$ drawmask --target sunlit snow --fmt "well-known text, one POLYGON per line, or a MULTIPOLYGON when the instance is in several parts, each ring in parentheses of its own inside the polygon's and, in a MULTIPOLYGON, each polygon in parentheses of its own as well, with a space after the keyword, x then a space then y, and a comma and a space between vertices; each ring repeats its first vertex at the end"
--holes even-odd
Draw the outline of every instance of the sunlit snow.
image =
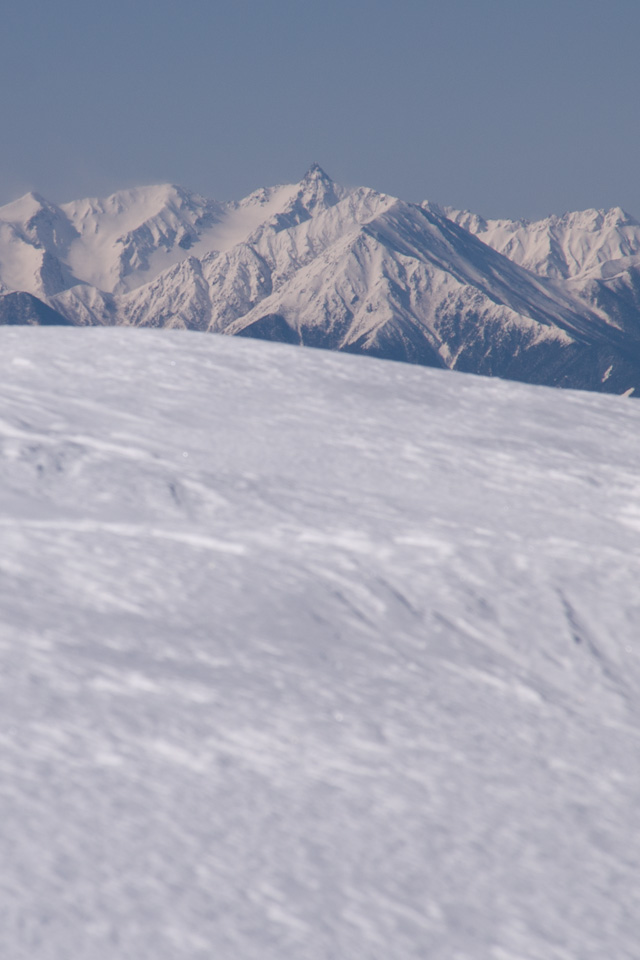
POLYGON ((351 352, 523 381, 627 395, 639 391, 640 225, 618 207, 607 211, 588 210, 540 221, 489 221, 470 213, 405 202, 364 187, 348 188, 336 183, 315 163, 299 183, 260 189, 239 201, 215 201, 169 183, 120 191, 104 199, 86 199, 58 205, 35 193, 0 208, 0 291, 21 291, 37 296, 73 325, 165 327, 230 334, 351 352))
POLYGON ((0 565, 1 619, 0 956, 13 960, 569 960, 637 960, 640 909, 639 764, 640 403, 615 397, 558 391, 283 345, 183 332, 1 328, 0 565))

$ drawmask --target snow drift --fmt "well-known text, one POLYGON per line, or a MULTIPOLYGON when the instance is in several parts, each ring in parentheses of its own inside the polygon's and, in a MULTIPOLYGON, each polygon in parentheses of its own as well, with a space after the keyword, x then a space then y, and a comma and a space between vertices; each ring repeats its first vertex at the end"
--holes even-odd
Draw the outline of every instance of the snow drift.
POLYGON ((399 957, 403 960, 635 960, 640 902, 639 769, 640 406, 621 398, 551 390, 351 356, 239 339, 166 331, 7 328, 0 329, 1 682, 0 858, 2 865, 0 952, 13 960, 225 958, 259 960, 399 957))

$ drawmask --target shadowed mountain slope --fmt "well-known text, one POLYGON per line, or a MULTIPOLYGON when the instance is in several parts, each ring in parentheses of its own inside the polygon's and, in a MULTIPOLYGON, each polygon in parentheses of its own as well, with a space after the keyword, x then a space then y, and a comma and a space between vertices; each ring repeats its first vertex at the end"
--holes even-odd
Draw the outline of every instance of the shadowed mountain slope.
POLYGON ((68 326, 72 325, 70 320, 50 307, 45 303, 30 294, 23 292, 12 292, 10 293, 0 294, 0 325, 13 325, 68 326))

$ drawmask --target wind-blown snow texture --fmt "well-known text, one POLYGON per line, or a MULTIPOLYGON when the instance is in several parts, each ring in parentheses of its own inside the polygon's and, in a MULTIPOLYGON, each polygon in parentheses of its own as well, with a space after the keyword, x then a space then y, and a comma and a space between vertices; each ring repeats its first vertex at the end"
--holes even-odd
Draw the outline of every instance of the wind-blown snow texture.
POLYGON ((185 328, 302 344, 557 386, 574 387, 621 394, 640 392, 640 225, 621 211, 588 211, 536 223, 485 220, 468 213, 405 202, 369 189, 340 187, 315 164, 300 183, 260 190, 240 202, 219 203, 170 185, 123 191, 103 200, 84 200, 56 206, 35 193, 0 208, 0 291, 25 291, 40 298, 74 324, 185 328))
POLYGON ((557 391, 273 344, 176 332, 10 328, 0 329, 1 626, 0 955, 15 960, 193 960, 328 960, 333 957, 366 960, 637 960, 640 907, 639 757, 640 406, 620 398, 557 391))

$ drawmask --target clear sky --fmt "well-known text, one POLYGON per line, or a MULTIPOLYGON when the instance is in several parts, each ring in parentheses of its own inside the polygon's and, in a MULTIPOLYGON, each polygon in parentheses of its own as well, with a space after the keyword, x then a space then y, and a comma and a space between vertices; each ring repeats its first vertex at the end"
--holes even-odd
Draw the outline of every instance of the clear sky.
POLYGON ((640 218, 640 0, 65 0, 2 0, 0 44, 0 203, 34 188, 56 201, 106 193, 129 185, 171 181, 220 199, 239 197, 259 186, 299 179, 313 160, 319 162, 333 178, 349 184, 365 184, 411 200, 431 199, 493 216, 543 216, 551 212, 619 204, 640 218))

